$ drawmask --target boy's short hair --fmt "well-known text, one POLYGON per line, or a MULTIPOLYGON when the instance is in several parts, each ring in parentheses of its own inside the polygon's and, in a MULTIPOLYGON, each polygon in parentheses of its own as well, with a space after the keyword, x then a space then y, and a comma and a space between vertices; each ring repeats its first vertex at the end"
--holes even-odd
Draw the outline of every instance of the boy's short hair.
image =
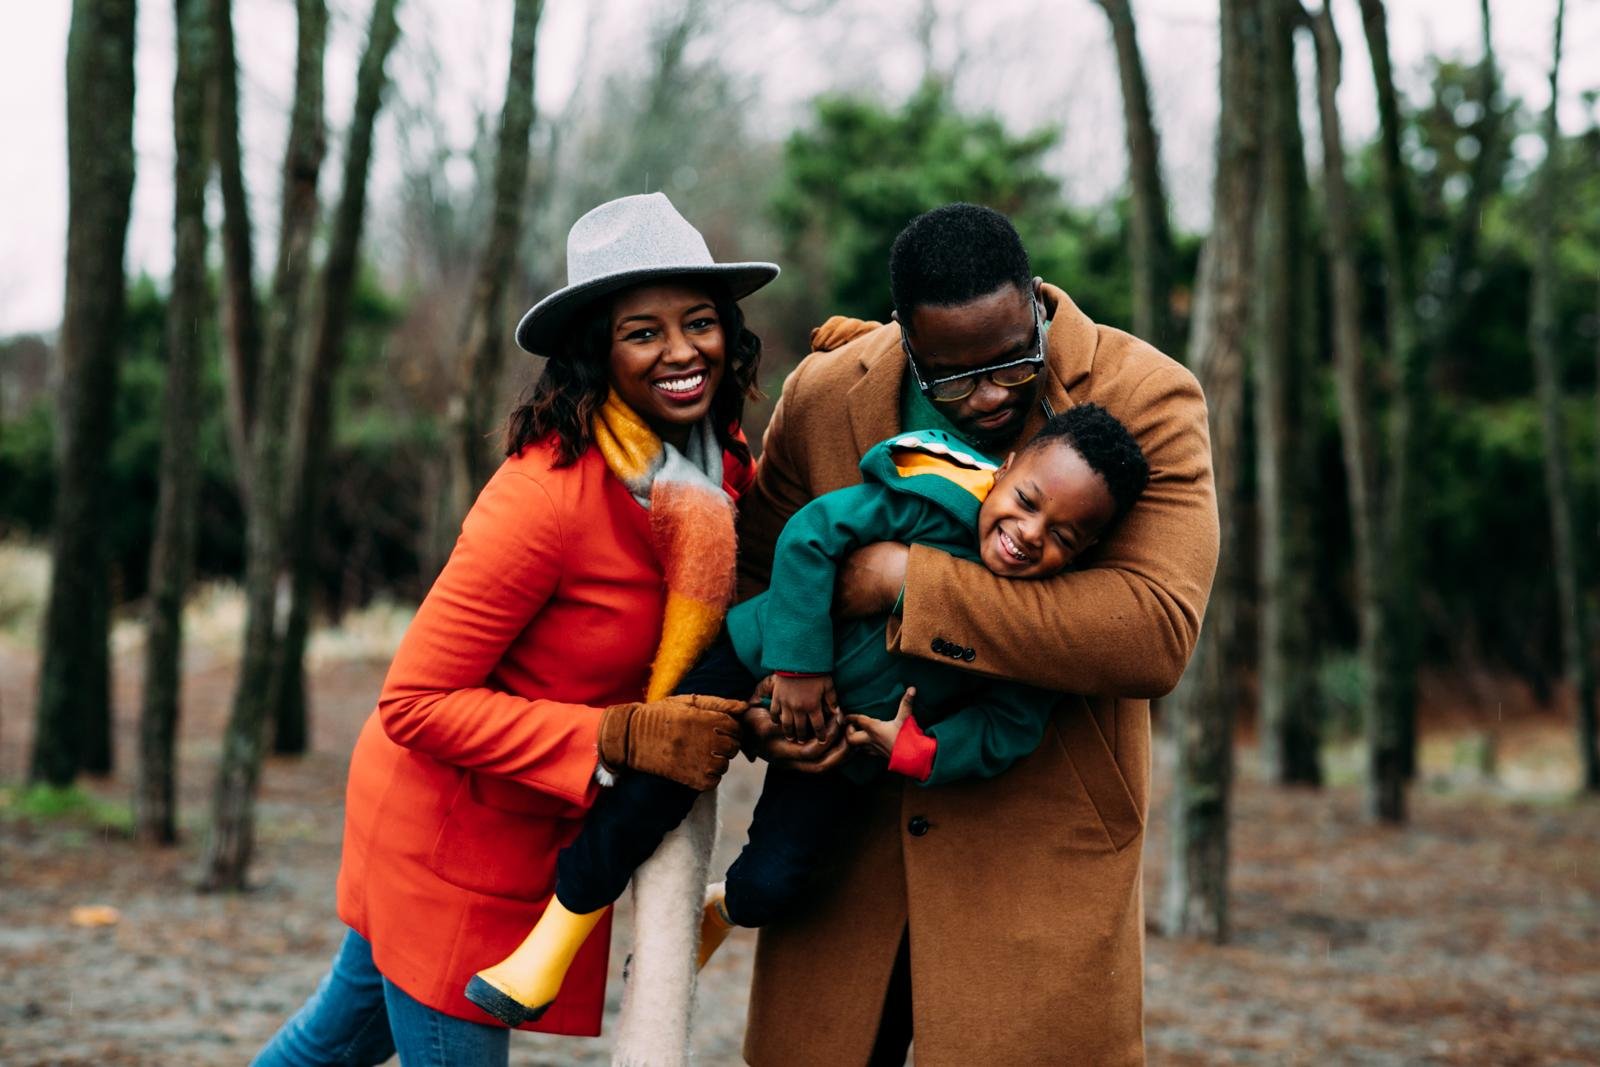
POLYGON ((1082 403, 1051 417, 1035 437, 1024 446, 1025 450, 1037 448, 1058 440, 1070 445, 1107 484, 1116 506, 1112 522, 1120 520, 1139 498, 1148 483, 1149 467, 1141 448, 1122 423, 1101 406, 1091 403, 1082 403))
POLYGON ((989 294, 1010 283, 1030 292, 1032 277, 1029 260, 1016 229, 1005 215, 986 207, 967 203, 953 203, 929 211, 913 219, 897 237, 892 247, 889 266, 892 299, 901 323, 908 324, 912 313, 919 307, 958 305, 989 294))

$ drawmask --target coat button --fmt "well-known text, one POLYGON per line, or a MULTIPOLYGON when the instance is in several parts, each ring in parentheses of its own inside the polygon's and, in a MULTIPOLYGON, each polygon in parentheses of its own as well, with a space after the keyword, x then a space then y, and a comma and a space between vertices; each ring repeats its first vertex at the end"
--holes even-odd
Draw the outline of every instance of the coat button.
POLYGON ((974 661, 976 657, 975 649, 971 647, 967 647, 962 650, 961 657, 963 660, 970 663, 974 661))
POLYGON ((942 654, 946 652, 947 647, 947 643, 942 637, 934 637, 931 643, 931 650, 937 654, 942 654))
POLYGON ((930 823, 924 816, 918 815, 912 817, 908 823, 908 831, 913 836, 920 837, 926 834, 930 828, 930 823))

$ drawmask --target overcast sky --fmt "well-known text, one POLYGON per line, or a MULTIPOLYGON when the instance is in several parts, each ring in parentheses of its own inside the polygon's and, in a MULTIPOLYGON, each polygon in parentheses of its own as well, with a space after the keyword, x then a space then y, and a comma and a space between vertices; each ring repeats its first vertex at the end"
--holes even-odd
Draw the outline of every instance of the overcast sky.
MULTIPOLYGON (((1101 203, 1125 182, 1119 92, 1104 16, 1091 0, 943 0, 935 47, 937 63, 956 67, 958 95, 969 106, 997 111, 1018 132, 1051 123, 1064 130, 1053 164, 1072 200, 1101 203)), ((0 157, 0 333, 53 329, 60 317, 66 218, 64 61, 70 0, 10 4, 0 42, 0 105, 6 146, 0 157)), ((923 69, 913 27, 920 0, 710 0, 717 10, 717 51, 752 87, 755 129, 777 138, 803 118, 806 102, 824 88, 853 87, 900 99, 923 69)), ((1216 0, 1134 0, 1162 138, 1164 163, 1180 225, 1205 225, 1216 105, 1216 0)), ((499 109, 508 45, 511 0, 401 0, 402 43, 390 65, 401 99, 436 109, 456 146, 469 144, 476 114, 499 109)), ((172 4, 147 0, 139 5, 135 141, 138 160, 128 267, 164 278, 171 267, 172 4)), ((247 165, 258 230, 271 219, 293 66, 293 0, 234 0, 242 64, 247 165)), ((646 26, 665 0, 548 0, 538 46, 537 97, 542 113, 561 111, 579 78, 648 62, 646 26)), ((1425 55, 1477 56, 1478 0, 1389 0, 1391 47, 1403 88, 1418 88, 1425 55)), ((1537 109, 1546 104, 1553 0, 1492 0, 1496 44, 1511 90, 1537 109)), ((1600 3, 1568 0, 1561 115, 1569 131, 1589 122, 1584 92, 1600 90, 1600 3)), ((329 0, 335 17, 327 65, 328 107, 335 152, 349 111, 369 0, 329 0)), ((1341 104, 1349 138, 1370 137, 1376 115, 1355 0, 1333 0, 1346 48, 1341 104)), ((398 174, 398 147, 392 124, 380 123, 372 197, 380 215, 398 174)), ((1302 54, 1302 72, 1309 91, 1310 57, 1302 54)), ((270 250, 273 235, 265 232, 257 244, 270 250)))

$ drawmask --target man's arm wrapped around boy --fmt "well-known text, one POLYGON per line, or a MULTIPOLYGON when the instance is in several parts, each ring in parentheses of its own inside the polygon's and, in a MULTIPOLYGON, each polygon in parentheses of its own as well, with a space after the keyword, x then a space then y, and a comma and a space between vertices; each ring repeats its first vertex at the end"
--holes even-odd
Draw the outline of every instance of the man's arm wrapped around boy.
POLYGON ((855 547, 876 541, 908 539, 921 531, 929 505, 927 501, 870 482, 827 493, 804 506, 787 521, 775 547, 768 597, 764 601, 762 670, 820 674, 832 672, 835 664, 832 610, 838 562, 855 547))
POLYGON ((901 616, 889 626, 890 648, 903 654, 938 659, 932 648, 936 638, 974 649, 969 669, 1058 691, 1135 698, 1162 696, 1175 686, 1193 649, 1215 570, 1219 536, 1204 399, 1194 376, 1167 360, 1130 389, 1092 398, 1121 420, 1140 443, 1152 470, 1149 486, 1130 512, 1083 561, 1083 568, 1041 581, 1012 581, 926 546, 910 546, 901 616))

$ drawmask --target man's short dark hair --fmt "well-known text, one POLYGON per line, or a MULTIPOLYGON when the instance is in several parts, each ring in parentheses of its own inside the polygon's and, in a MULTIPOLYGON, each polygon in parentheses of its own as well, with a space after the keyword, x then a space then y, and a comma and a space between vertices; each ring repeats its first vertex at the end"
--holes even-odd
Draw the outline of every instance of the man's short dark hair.
POLYGON ((987 207, 966 203, 954 203, 931 210, 913 219, 896 238, 890 256, 890 278, 892 298, 901 322, 909 325, 911 313, 919 307, 958 305, 992 293, 1009 283, 1029 292, 1032 275, 1028 257, 1017 231, 1006 216, 987 207))
POLYGON ((1062 441, 1079 453, 1090 467, 1106 482, 1116 506, 1112 522, 1119 520, 1136 502, 1148 483, 1149 467, 1141 448, 1123 424, 1102 407, 1085 402, 1053 416, 1025 447, 1030 450, 1055 441, 1062 441))

